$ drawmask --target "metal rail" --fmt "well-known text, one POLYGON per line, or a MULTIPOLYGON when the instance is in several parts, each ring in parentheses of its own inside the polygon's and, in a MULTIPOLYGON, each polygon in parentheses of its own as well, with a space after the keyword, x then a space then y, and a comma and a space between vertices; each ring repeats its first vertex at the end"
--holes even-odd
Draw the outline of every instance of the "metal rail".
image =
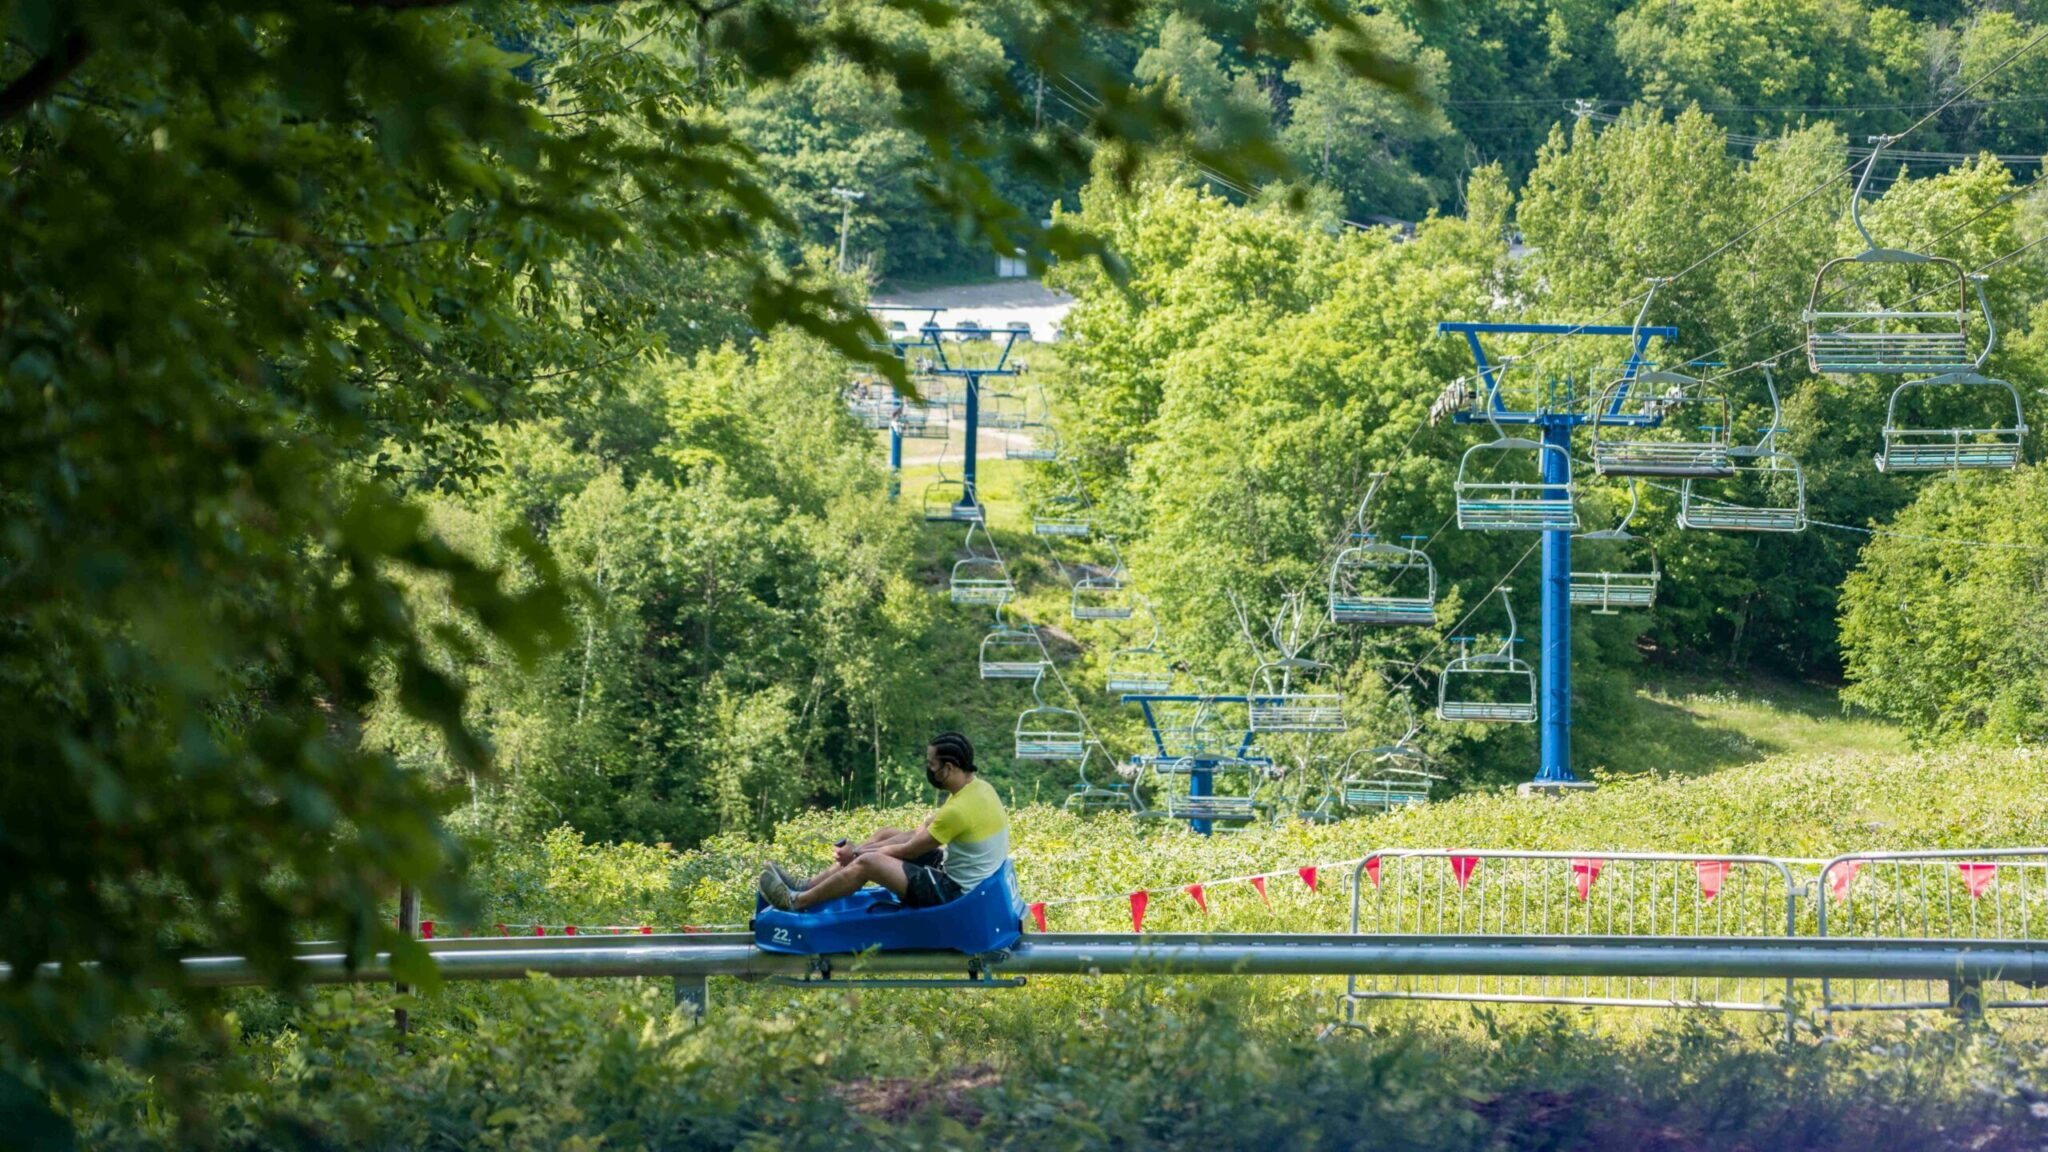
MULTIPOLYGON (((1356 975, 1572 976, 1923 980, 1971 984, 1997 980, 2032 986, 2048 985, 2048 941, 1713 937, 1352 935, 1348 934, 1035 934, 1011 951, 974 956, 950 952, 895 952, 832 956, 800 956, 762 952, 743 933, 424 942, 446 980, 520 979, 534 973, 566 978, 667 977, 808 978, 813 983, 847 975, 988 977, 1125 974, 1277 976, 1356 975)), ((393 981, 388 952, 354 965, 343 952, 312 947, 298 954, 298 978, 309 984, 393 981)), ((210 988, 267 984, 264 974, 241 956, 190 957, 182 962, 187 981, 210 988)))

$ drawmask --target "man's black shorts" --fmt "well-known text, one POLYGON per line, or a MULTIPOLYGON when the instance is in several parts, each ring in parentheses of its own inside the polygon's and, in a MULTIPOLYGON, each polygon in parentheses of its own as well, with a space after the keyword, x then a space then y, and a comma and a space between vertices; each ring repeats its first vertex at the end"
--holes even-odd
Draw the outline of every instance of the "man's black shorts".
POLYGON ((964 889, 945 872, 943 865, 944 854, 942 849, 936 849, 928 854, 903 862, 908 885, 902 902, 909 907, 928 907, 940 905, 955 899, 963 894, 964 889))

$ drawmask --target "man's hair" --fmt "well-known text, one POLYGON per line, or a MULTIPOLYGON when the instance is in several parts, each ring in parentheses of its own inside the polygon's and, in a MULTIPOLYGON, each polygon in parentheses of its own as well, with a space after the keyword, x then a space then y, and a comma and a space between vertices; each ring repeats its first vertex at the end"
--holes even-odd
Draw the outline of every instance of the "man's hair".
POLYGON ((941 763, 950 763, 965 772, 972 773, 978 771, 974 762, 972 745, 963 734, 953 731, 947 731, 934 736, 929 742, 929 746, 941 763))

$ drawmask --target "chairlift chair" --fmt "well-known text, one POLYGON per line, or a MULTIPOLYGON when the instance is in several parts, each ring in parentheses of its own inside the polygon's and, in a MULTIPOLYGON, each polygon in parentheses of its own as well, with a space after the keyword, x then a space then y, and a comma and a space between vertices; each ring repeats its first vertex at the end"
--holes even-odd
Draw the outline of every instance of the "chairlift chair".
POLYGON ((949 583, 950 598, 954 604, 1000 606, 1014 597, 1015 589, 1004 563, 999 559, 988 557, 970 557, 954 563, 949 583))
POLYGON ((1465 530, 1500 531, 1577 531, 1579 526, 1570 474, 1570 457, 1562 448, 1519 436, 1502 436, 1495 440, 1473 445, 1462 455, 1454 486, 1458 527, 1465 530), (1481 479, 1487 461, 1525 452, 1535 452, 1540 478, 1542 464, 1553 452, 1564 469, 1563 482, 1481 479))
POLYGON ((1852 220, 1867 245, 1863 252, 1829 261, 1818 271, 1805 317, 1809 366, 1817 374, 1945 374, 1980 369, 1995 339, 1995 324, 1979 278, 1973 277, 1955 260, 1878 246, 1861 220, 1860 207, 1866 187, 1884 149, 1897 138, 1877 135, 1851 202, 1852 220), (1953 309, 1913 310, 1914 302, 1937 293, 1956 302, 1953 309), (1987 337, 1979 350, 1972 354, 1969 327, 1973 315, 1982 316, 1987 337))
POLYGON ((1334 732, 1346 730, 1346 723, 1342 707, 1343 699, 1340 693, 1299 691, 1294 684, 1295 674, 1312 672, 1323 667, 1317 662, 1296 657, 1264 662, 1255 673, 1252 688, 1248 693, 1249 729, 1255 732, 1334 732))
POLYGON ((879 383, 868 377, 859 377, 850 384, 845 393, 845 400, 848 411, 865 428, 872 430, 884 430, 890 427, 900 405, 900 399, 892 387, 879 383))
POLYGON ((922 513, 924 521, 966 523, 971 526, 983 522, 984 510, 972 490, 962 481, 950 479, 942 475, 926 487, 922 499, 922 513))
POLYGON ((1144 814, 1157 818, 1242 824, 1261 820, 1272 807, 1258 795, 1269 774, 1269 763, 1234 756, 1192 757, 1152 757, 1142 758, 1143 767, 1148 768, 1157 804, 1144 814), (1244 792, 1194 794, 1192 777, 1197 773, 1207 773, 1212 790, 1218 782, 1243 781, 1244 792))
POLYGON ((982 638, 979 653, 980 679, 1039 679, 1050 658, 1036 629, 1029 625, 1014 625, 1000 622, 982 638))
POLYGON ((1079 780, 1063 803, 1065 810, 1077 814, 1085 815, 1108 811, 1132 812, 1138 807, 1130 785, 1120 781, 1099 786, 1092 781, 1088 769, 1088 764, 1095 753, 1100 751, 1100 745, 1091 742, 1085 749, 1077 765, 1079 780))
POLYGON ((1782 430, 1782 407, 1769 364, 1761 367, 1772 408, 1771 422, 1755 446, 1731 448, 1730 456, 1736 475, 1722 482, 1726 494, 1721 497, 1701 488, 1702 480, 1688 479, 1682 483, 1680 507, 1676 519, 1679 528, 1732 531, 1801 532, 1808 525, 1803 470, 1796 458, 1775 448, 1775 438, 1782 430), (1755 485, 1773 499, 1766 503, 1747 503, 1733 499, 1739 485, 1755 485))
POLYGON ((1649 571, 1616 571, 1603 567, 1574 568, 1569 575, 1568 593, 1570 605, 1591 607, 1596 614, 1616 614, 1619 609, 1652 608, 1661 576, 1655 553, 1648 543, 1628 532, 1628 525, 1638 510, 1638 499, 1635 482, 1630 482, 1630 508, 1617 528, 1580 534, 1574 539, 1590 543, 1610 542, 1618 546, 1640 544, 1649 557, 1649 571))
POLYGON ((1047 427, 1038 430, 1037 434, 1026 437, 1014 437, 1006 441, 1003 453, 1004 459, 1035 462, 1051 462, 1060 458, 1060 441, 1055 431, 1047 427))
POLYGON ((1106 671, 1106 690, 1113 694, 1157 695, 1170 692, 1176 676, 1170 658, 1160 647, 1160 631, 1156 617, 1148 602, 1138 597, 1138 604, 1152 620, 1152 635, 1144 644, 1111 650, 1106 671))
POLYGON ((1086 538, 1092 533, 1092 520, 1085 516, 1034 516, 1032 522, 1033 535, 1048 537, 1086 538))
POLYGON ((2009 382, 1968 372, 1956 372, 1900 383, 1890 398, 1883 434, 1884 448, 1875 458, 1875 468, 1884 473, 2011 469, 2021 463, 2026 429, 2019 393, 2009 382), (1997 401, 2001 415, 2007 401, 2015 414, 2009 426, 1995 423, 1988 427, 1901 427, 1901 400, 1927 396, 1938 389, 1953 394, 1958 391, 2005 393, 1997 401))
POLYGON ((1537 719, 1538 683, 1533 667, 1514 655, 1514 647, 1519 641, 1508 588, 1499 589, 1509 620, 1509 631, 1496 651, 1475 654, 1472 650, 1473 637, 1454 637, 1460 653, 1448 663, 1439 677, 1438 718, 1443 720, 1489 723, 1532 723, 1537 719))
MULTIPOLYGON (((1329 616, 1331 623, 1429 627, 1435 623, 1436 573, 1427 555, 1417 547, 1383 543, 1366 534, 1361 542, 1340 552, 1333 563, 1329 580, 1329 616)), ((1419 540, 1423 537, 1403 536, 1403 540, 1419 540)))
POLYGON ((908 439, 946 440, 950 438, 951 428, 948 409, 941 402, 924 404, 903 403, 895 414, 894 426, 899 435, 908 439))
POLYGON ((1073 511, 1064 513, 1041 515, 1033 512, 1032 531, 1036 536, 1086 538, 1092 533, 1092 519, 1088 513, 1088 504, 1078 468, 1068 461, 1069 483, 1065 490, 1045 498, 1045 504, 1073 511))
POLYGON ((1341 770, 1337 796, 1339 803, 1347 810, 1384 812, 1427 803, 1432 785, 1445 777, 1425 770, 1426 758, 1404 739, 1395 744, 1356 751, 1347 758, 1341 770), (1366 764, 1352 767, 1362 756, 1366 764))
POLYGON ((998 391, 984 386, 981 390, 981 407, 979 413, 979 423, 984 427, 1001 430, 1017 430, 1027 427, 1027 417, 1021 397, 1013 393, 998 391))
POLYGON ((1101 620, 1128 619, 1134 615, 1135 605, 1130 587, 1116 572, 1104 576, 1083 578, 1074 584, 1071 599, 1071 617, 1076 620, 1101 620))
POLYGON ((1716 477, 1732 475, 1729 438, 1732 413, 1726 395, 1698 378, 1678 372, 1652 370, 1625 374, 1601 393, 1592 414, 1591 452, 1596 475, 1622 477, 1716 477), (1653 428, 1667 435, 1648 435, 1653 428))
POLYGON ((1747 503, 1733 499, 1733 493, 1718 497, 1700 487, 1701 481, 1689 479, 1682 484, 1680 506, 1676 520, 1681 529, 1801 533, 1808 524, 1803 471, 1795 457, 1767 448, 1737 448, 1730 452, 1737 471, 1735 477, 1722 483, 1729 485, 1757 483, 1779 499, 1766 503, 1747 503))
POLYGON ((1034 684, 1035 706, 1019 714, 1014 731, 1014 759, 1020 761, 1082 761, 1086 757, 1088 745, 1084 718, 1078 710, 1046 705, 1038 693, 1043 681, 1041 676, 1034 684))

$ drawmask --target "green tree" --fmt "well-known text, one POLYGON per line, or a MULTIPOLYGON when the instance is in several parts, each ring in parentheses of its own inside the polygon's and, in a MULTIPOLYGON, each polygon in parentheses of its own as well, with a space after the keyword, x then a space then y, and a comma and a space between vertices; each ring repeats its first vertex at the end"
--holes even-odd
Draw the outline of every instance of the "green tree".
POLYGON ((1898 722, 1922 742, 2039 742, 2048 737, 2048 513, 2048 476, 2035 467, 2004 476, 1969 476, 1929 483, 1884 534, 1873 537, 1843 587, 1840 622, 1844 660, 1850 682, 1843 699, 1898 722))
POLYGON ((1369 18, 1365 23, 1385 52, 1415 68, 1418 101, 1347 72, 1327 50, 1314 62, 1295 63, 1286 74, 1287 82, 1298 90, 1281 138, 1299 168, 1342 193, 1347 212, 1417 219, 1443 200, 1445 189, 1433 184, 1422 172, 1438 170, 1430 151, 1454 137, 1455 131, 1436 103, 1444 91, 1446 66, 1443 52, 1422 47, 1420 38, 1383 13, 1369 18))

